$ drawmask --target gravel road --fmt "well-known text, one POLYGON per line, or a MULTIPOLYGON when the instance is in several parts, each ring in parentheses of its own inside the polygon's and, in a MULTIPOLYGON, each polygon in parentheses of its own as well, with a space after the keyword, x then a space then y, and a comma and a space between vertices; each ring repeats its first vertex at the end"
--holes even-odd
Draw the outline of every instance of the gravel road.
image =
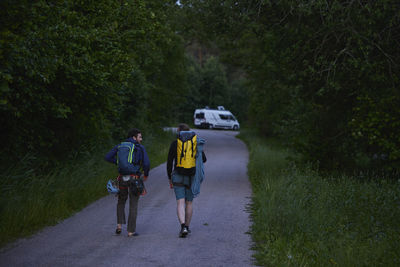
POLYGON ((18 240, 0 251, 0 266, 170 266, 252 266, 251 238, 247 233, 250 226, 249 214, 246 210, 250 202, 251 190, 247 175, 248 152, 244 143, 235 137, 236 131, 195 130, 198 134, 206 140, 205 151, 208 160, 205 164, 205 180, 202 185, 200 195, 193 201, 194 211, 191 226, 192 233, 186 238, 178 238, 180 227, 176 214, 176 203, 173 190, 169 189, 165 163, 152 169, 146 184, 148 194, 140 199, 138 212, 137 229, 139 236, 128 238, 125 225, 120 236, 114 235, 116 219, 116 198, 110 195, 95 202, 73 216, 55 226, 47 227, 32 237, 18 240))

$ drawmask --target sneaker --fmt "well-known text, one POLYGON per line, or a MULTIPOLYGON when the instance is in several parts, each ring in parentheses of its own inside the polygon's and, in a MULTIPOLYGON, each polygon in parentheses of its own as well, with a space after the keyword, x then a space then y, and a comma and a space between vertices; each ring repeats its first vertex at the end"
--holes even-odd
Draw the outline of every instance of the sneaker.
POLYGON ((132 233, 133 232, 129 232, 128 235, 128 237, 133 237, 138 236, 140 235, 136 232, 132 233))
POLYGON ((117 228, 115 232, 116 232, 117 235, 121 234, 122 229, 121 228, 117 228))
POLYGON ((183 227, 182 227, 180 232, 179 237, 184 238, 187 236, 188 232, 188 230, 186 226, 185 226, 183 227))

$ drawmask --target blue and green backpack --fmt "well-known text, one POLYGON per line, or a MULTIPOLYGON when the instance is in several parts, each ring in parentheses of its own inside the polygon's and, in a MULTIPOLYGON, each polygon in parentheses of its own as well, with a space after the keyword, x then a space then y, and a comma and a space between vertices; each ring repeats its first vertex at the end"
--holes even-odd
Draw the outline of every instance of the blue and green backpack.
POLYGON ((124 175, 136 174, 138 167, 133 164, 134 162, 134 154, 135 144, 130 142, 122 142, 118 147, 117 158, 117 162, 118 170, 119 174, 124 175))

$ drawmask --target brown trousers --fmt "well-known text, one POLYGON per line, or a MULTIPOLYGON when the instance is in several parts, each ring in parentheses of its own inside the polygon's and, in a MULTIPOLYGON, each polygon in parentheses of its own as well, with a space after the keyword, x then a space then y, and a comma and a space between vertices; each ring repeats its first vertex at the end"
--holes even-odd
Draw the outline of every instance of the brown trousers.
POLYGON ((126 181, 120 181, 119 185, 120 187, 120 192, 118 193, 117 214, 117 223, 120 224, 126 224, 125 213, 125 205, 129 195, 129 205, 128 222, 127 231, 130 232, 135 232, 136 230, 137 208, 138 207, 139 195, 135 196, 130 190, 129 185, 129 181, 125 182, 126 181))

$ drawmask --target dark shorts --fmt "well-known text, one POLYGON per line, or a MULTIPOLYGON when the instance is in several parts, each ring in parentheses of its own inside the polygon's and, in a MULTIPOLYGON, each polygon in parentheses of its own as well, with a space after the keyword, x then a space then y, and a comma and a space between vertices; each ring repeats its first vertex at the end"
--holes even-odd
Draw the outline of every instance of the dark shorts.
POLYGON ((174 188, 175 195, 177 200, 185 198, 186 201, 193 201, 194 197, 190 187, 190 182, 193 178, 190 176, 186 176, 175 173, 173 173, 172 181, 174 182, 174 188), (178 182, 182 185, 176 185, 175 182, 178 182))
POLYGON ((186 201, 193 201, 193 194, 190 188, 188 188, 184 186, 174 186, 174 191, 176 196, 176 200, 183 199, 184 197, 186 201))

